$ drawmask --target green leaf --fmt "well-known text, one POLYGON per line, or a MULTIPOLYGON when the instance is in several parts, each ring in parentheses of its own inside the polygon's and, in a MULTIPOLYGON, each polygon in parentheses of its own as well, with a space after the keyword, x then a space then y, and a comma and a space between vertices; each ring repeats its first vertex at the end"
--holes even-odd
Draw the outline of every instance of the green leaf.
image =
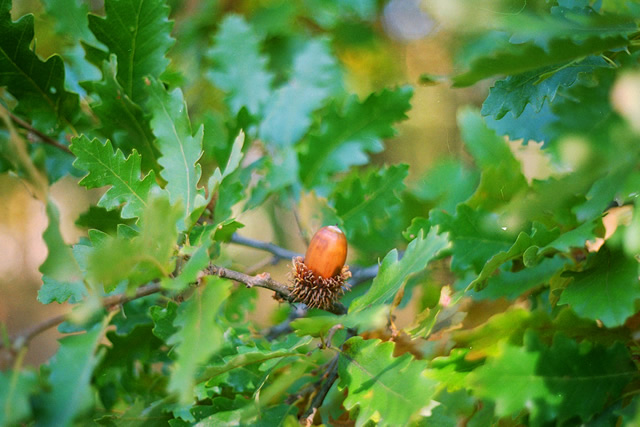
POLYGON ((142 167, 144 171, 158 168, 157 163, 158 153, 157 149, 153 144, 154 137, 152 132, 141 108, 138 104, 134 103, 118 81, 116 76, 118 65, 115 55, 111 55, 108 62, 102 62, 102 73, 103 77, 101 81, 84 82, 83 87, 93 95, 97 95, 100 99, 89 104, 101 123, 100 131, 113 141, 115 145, 128 155, 135 149, 142 155, 142 167))
POLYGON ((105 5, 106 17, 102 18, 95 15, 89 15, 89 27, 99 41, 105 44, 111 53, 116 54, 118 66, 117 79, 127 96, 135 103, 141 105, 147 97, 144 78, 148 76, 158 78, 165 70, 170 61, 164 56, 173 43, 170 33, 173 25, 168 19, 169 9, 163 0, 106 0, 105 5))
POLYGON ((141 156, 134 150, 126 159, 119 149, 114 152, 110 141, 106 140, 104 144, 97 139, 90 140, 84 135, 74 139, 70 147, 71 151, 77 156, 73 166, 89 172, 79 183, 88 188, 97 188, 105 186, 110 186, 109 190, 99 199, 98 206, 111 210, 123 204, 122 218, 135 218, 140 216, 142 212, 147 206, 147 199, 152 188, 156 186, 155 173, 151 171, 141 179, 141 156))
POLYGON ((78 109, 78 96, 65 90, 65 72, 62 59, 57 55, 53 55, 45 62, 41 61, 31 47, 34 36, 34 15, 25 15, 16 22, 12 22, 10 13, 12 4, 11 0, 0 0, 0 87, 6 86, 9 93, 19 101, 15 113, 23 114, 31 119, 35 127, 49 133, 57 129, 59 121, 71 123, 78 109))
POLYGON ((149 314, 154 323, 154 326, 152 331, 155 336, 166 342, 166 341, 179 330, 174 325, 175 318, 177 314, 178 305, 174 301, 169 301, 166 307, 162 307, 157 305, 152 306, 149 311, 149 314))
POLYGON ((570 253, 571 249, 576 248, 584 248, 587 241, 595 241, 596 237, 601 237, 603 233, 601 217, 597 217, 595 220, 588 221, 573 229, 563 233, 553 240, 542 247, 535 245, 528 248, 523 255, 523 261, 526 266, 531 266, 535 265, 545 256, 559 252, 564 253, 570 253))
POLYGON ((176 277, 163 279, 161 283, 162 283, 163 288, 178 291, 182 291, 190 284, 196 282, 199 274, 210 262, 208 248, 212 243, 210 240, 205 242, 203 246, 198 247, 181 269, 180 274, 176 277))
POLYGON ((522 258, 526 250, 533 246, 542 246, 557 238, 557 232, 549 232, 540 224, 534 224, 533 231, 530 235, 524 232, 519 233, 518 237, 509 250, 500 252, 491 257, 483 267, 479 275, 469 284, 468 289, 473 288, 477 291, 484 289, 488 280, 501 265, 509 261, 522 258))
POLYGON ((281 146, 294 144, 302 138, 311 124, 311 113, 320 108, 328 97, 339 90, 342 84, 341 74, 334 57, 330 52, 328 42, 317 40, 313 40, 306 43, 298 53, 294 60, 292 73, 288 82, 274 91, 267 102, 264 112, 264 120, 260 123, 259 134, 260 138, 270 145, 281 146))
POLYGON ((341 325, 345 328, 356 328, 360 334, 368 330, 381 328, 386 324, 389 310, 388 306, 379 306, 352 312, 345 315, 335 315, 328 313, 324 313, 320 315, 297 319, 291 322, 291 328, 295 331, 298 336, 310 335, 315 337, 326 336, 330 329, 336 325, 341 325))
POLYGON ((625 347, 620 343, 608 348, 592 345, 586 342, 579 344, 561 335, 556 336, 551 347, 544 347, 532 333, 525 337, 526 347, 517 347, 510 345, 503 345, 499 354, 489 359, 486 364, 469 374, 468 382, 474 394, 481 398, 494 401, 496 405, 496 414, 500 416, 516 415, 525 408, 531 412, 531 425, 540 425, 554 419, 561 423, 575 417, 580 417, 585 423, 596 413, 602 410, 612 396, 617 396, 631 379, 635 370, 625 347))
POLYGON ((181 199, 187 217, 196 208, 204 204, 204 191, 197 187, 201 174, 201 167, 198 161, 202 154, 203 127, 202 126, 194 136, 191 131, 191 125, 187 111, 187 107, 180 89, 176 89, 169 93, 159 81, 152 79, 148 89, 150 97, 150 106, 153 117, 151 121, 151 126, 157 138, 156 144, 161 154, 158 162, 164 169, 159 173, 167 182, 167 188, 172 204, 181 199))
POLYGON ((39 268, 39 271, 51 279, 61 281, 76 281, 83 276, 69 246, 64 241, 60 229, 60 215, 57 207, 52 200, 48 200, 46 206, 46 212, 48 220, 48 225, 43 234, 43 239, 47 246, 48 252, 47 257, 43 263, 39 268))
POLYGON ((392 299, 402 286, 412 275, 425 269, 430 261, 434 258, 443 250, 449 248, 449 242, 446 234, 442 235, 438 234, 436 229, 432 228, 426 237, 423 237, 422 230, 418 235, 409 245, 399 261, 397 249, 390 251, 380 265, 379 271, 367 293, 353 301, 348 309, 350 313, 360 311, 370 306, 385 303, 392 299))
POLYGON ((351 166, 367 164, 369 160, 368 153, 377 153, 383 150, 382 140, 396 135, 392 124, 407 118, 406 113, 411 107, 409 102, 413 93, 410 87, 406 86, 392 91, 388 90, 373 94, 360 103, 356 96, 351 96, 343 106, 333 105, 328 114, 324 115, 320 129, 311 133, 304 142, 306 150, 300 155, 301 179, 307 188, 311 188, 321 183, 332 174, 348 170, 351 166))
POLYGON ((545 103, 552 103, 561 88, 573 86, 582 77, 589 74, 597 67, 607 67, 608 63, 602 57, 589 57, 584 60, 572 62, 564 66, 558 67, 547 67, 508 77, 506 79, 497 81, 490 91, 489 95, 483 104, 481 112, 483 116, 491 116, 498 120, 502 118, 509 112, 516 118, 522 114, 526 106, 530 104, 535 113, 539 113, 545 103))
POLYGON ((41 411, 37 425, 52 426, 62 426, 70 424, 74 418, 90 408, 93 400, 93 393, 91 389, 91 381, 94 370, 102 356, 96 351, 103 337, 105 321, 83 334, 66 337, 60 340, 60 348, 49 366, 50 371, 49 380, 51 391, 43 395, 38 407, 41 411))
POLYGON ((172 206, 165 196, 152 197, 140 218, 141 226, 139 235, 131 238, 124 236, 113 237, 106 235, 98 242, 94 242, 95 247, 89 254, 87 270, 88 277, 92 283, 102 284, 107 292, 111 291, 123 280, 128 280, 130 288, 160 277, 168 277, 173 270, 175 262, 172 258, 178 235, 177 226, 178 220, 182 218, 182 211, 180 206, 172 206))
POLYGON ((427 362, 414 360, 408 353, 396 358, 392 357, 394 343, 377 340, 365 340, 359 337, 353 337, 345 343, 339 359, 339 387, 343 390, 347 389, 347 396, 344 402, 345 409, 352 411, 358 406, 356 426, 363 426, 370 420, 378 421, 382 425, 407 425, 412 416, 422 408, 428 405, 436 391, 436 382, 428 378, 424 374, 427 368, 427 362))
POLYGON ((216 277, 208 277, 191 298, 179 307, 174 324, 178 331, 168 341, 168 345, 175 345, 175 351, 177 358, 168 386, 170 391, 178 394, 181 402, 188 403, 193 401, 193 390, 197 371, 223 346, 223 330, 217 322, 217 314, 222 304, 228 296, 230 291, 230 282, 216 277))
POLYGON ((44 304, 48 304, 52 302, 64 303, 68 301, 72 304, 81 302, 87 294, 87 289, 85 285, 82 281, 66 282, 61 282, 47 276, 43 276, 43 284, 38 293, 37 300, 44 304))
POLYGON ((32 411, 30 403, 31 396, 37 392, 37 379, 33 372, 26 370, 20 371, 12 371, 0 372, 0 425, 4 426, 17 425, 26 420, 32 415, 32 411))
POLYGON ((491 209, 501 205, 523 190, 528 188, 527 182, 522 172, 520 163, 514 156, 505 140, 497 135, 486 124, 479 112, 469 108, 465 108, 458 113, 458 122, 465 145, 474 159, 477 165, 482 171, 480 182, 474 195, 467 202, 470 206, 491 209))
POLYGON ((400 164, 387 167, 379 170, 371 169, 363 176, 356 172, 351 174, 335 187, 333 194, 335 201, 335 208, 338 215, 343 221, 347 233, 357 233, 370 234, 374 221, 390 217, 394 207, 400 204, 399 194, 405 188, 404 181, 408 173, 408 166, 400 164))
POLYGON ((48 14, 52 16, 55 20, 55 29, 58 34, 65 34, 76 40, 82 40, 90 42, 95 40, 89 29, 87 16, 89 9, 87 4, 81 1, 75 0, 42 0, 48 14))
POLYGON ((604 17, 594 14, 589 17, 566 13, 558 17, 541 17, 525 14, 510 16, 504 20, 506 32, 492 32, 479 36, 475 43, 474 49, 470 49, 462 58, 466 71, 453 77, 454 86, 460 87, 469 86, 480 80, 496 75, 514 75, 547 66, 570 63, 590 55, 596 55, 606 51, 622 48, 628 44, 627 36, 635 30, 635 26, 628 17, 604 17))
POLYGON ((636 312, 635 303, 640 297, 640 283, 638 277, 638 262, 633 258, 627 258, 622 252, 612 252, 604 248, 599 251, 592 261, 593 266, 581 272, 572 274, 574 279, 562 293, 558 304, 568 304, 579 316, 600 321, 607 327, 611 328, 623 325, 626 319, 636 312))
POLYGON ((441 232, 448 232, 452 247, 452 257, 451 268, 455 271, 463 271, 471 269, 475 272, 480 272, 488 260, 496 254, 502 251, 508 251, 513 241, 511 234, 501 228, 495 216, 481 210, 475 210, 465 204, 458 204, 455 216, 439 210, 432 211, 430 215, 430 225, 438 225, 441 232))
POLYGON ((251 365, 260 365, 267 362, 292 356, 304 357, 309 350, 309 345, 313 338, 311 337, 305 337, 299 338, 293 335, 289 335, 284 343, 273 343, 270 348, 246 347, 237 347, 237 354, 225 356, 221 362, 209 364, 201 376, 202 380, 207 381, 207 385, 212 385, 217 383, 218 377, 239 368, 251 365))
POLYGON ((453 212, 458 204, 468 199, 473 193, 479 181, 479 172, 466 166, 460 161, 452 159, 445 159, 437 163, 431 168, 420 179, 411 190, 412 194, 419 200, 432 203, 439 208, 445 211, 453 212))
POLYGON ((273 75, 267 71, 267 58, 260 53, 260 45, 261 41, 253 29, 240 15, 228 15, 221 23, 218 31, 214 39, 214 46, 208 53, 209 58, 214 62, 213 69, 208 74, 208 78, 212 80, 215 85, 227 93, 227 102, 233 114, 237 114, 243 106, 254 116, 260 113, 271 94, 271 83, 273 79, 273 75))

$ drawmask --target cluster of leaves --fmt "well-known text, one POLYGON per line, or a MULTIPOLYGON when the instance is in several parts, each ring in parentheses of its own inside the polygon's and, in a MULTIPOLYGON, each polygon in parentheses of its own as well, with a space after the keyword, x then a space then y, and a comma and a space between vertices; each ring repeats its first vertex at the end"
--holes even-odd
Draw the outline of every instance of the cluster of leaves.
POLYGON ((73 310, 58 329, 65 334, 55 356, 38 370, 22 366, 24 342, 4 339, 3 348, 14 353, 12 369, 0 373, 0 426, 30 421, 58 426, 93 421, 103 424, 297 425, 299 421, 390 425, 593 424, 604 425, 638 421, 636 319, 640 296, 637 256, 640 252, 638 102, 619 95, 639 88, 637 39, 640 9, 631 3, 570 0, 528 5, 518 13, 497 14, 489 29, 474 26, 459 53, 455 87, 498 76, 481 109, 466 106, 457 114, 461 136, 473 163, 446 158, 415 184, 406 185, 407 165, 373 166, 370 160, 410 110, 411 86, 385 88, 361 98, 348 92, 340 52, 375 48, 381 37, 375 24, 380 12, 376 1, 268 1, 242 11, 216 2, 199 2, 196 12, 174 0, 174 16, 165 0, 104 0, 104 10, 91 11, 79 0, 44 0, 44 19, 53 22, 60 50, 44 62, 34 51, 34 16, 11 17, 12 0, 0 0, 0 170, 18 177, 46 207, 49 225, 43 236, 50 252, 42 267, 41 303, 73 303, 73 310), (258 291, 211 274, 210 263, 236 268, 228 253, 232 234, 243 226, 236 218, 248 209, 284 210, 297 207, 304 223, 341 225, 357 253, 357 265, 379 265, 374 279, 360 284, 341 301, 349 310, 342 316, 315 310, 289 324, 284 333, 258 332, 251 317, 258 291), (106 188, 99 202, 77 220, 89 234, 71 247, 64 243, 49 185, 71 174, 86 188, 106 188), (531 180, 505 137, 543 144, 537 154, 549 164, 547 175, 531 180), (418 312, 410 326, 398 330, 393 321, 393 311, 411 300, 418 312), (604 236, 603 218, 613 217, 616 203, 619 225, 604 236), (121 310, 105 310, 106 301, 124 294, 121 310), (20 127, 27 127, 38 141, 29 142, 20 127), (141 292, 153 284, 160 293, 141 292))

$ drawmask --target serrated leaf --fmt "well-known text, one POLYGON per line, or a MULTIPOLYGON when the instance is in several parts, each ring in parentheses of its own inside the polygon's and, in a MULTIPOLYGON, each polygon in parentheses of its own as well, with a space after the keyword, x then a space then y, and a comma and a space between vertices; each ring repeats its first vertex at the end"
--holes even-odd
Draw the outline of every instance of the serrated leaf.
POLYGON ((101 132, 113 141, 116 146, 128 155, 135 149, 141 154, 143 171, 147 171, 158 168, 157 162, 158 154, 157 148, 153 145, 154 136, 140 106, 132 101, 116 78, 118 66, 116 56, 111 54, 109 61, 102 62, 102 81, 83 82, 83 87, 90 93, 98 96, 99 100, 89 104, 101 123, 101 132))
POLYGON ((37 300, 44 304, 48 304, 52 302, 63 303, 68 301, 72 304, 80 302, 87 294, 87 289, 85 285, 82 281, 66 282, 61 282, 47 276, 43 276, 43 284, 38 292, 37 300))
POLYGON ((152 129, 157 138, 156 144, 161 154, 158 162, 163 168, 160 174, 167 182, 167 188, 172 204, 181 199, 187 217, 195 208, 204 204, 204 191, 197 187, 201 174, 201 167, 198 161, 202 154, 203 127, 201 126, 194 136, 191 131, 191 124, 187 111, 187 107, 180 88, 168 93, 162 83, 152 78, 148 89, 150 100, 150 106, 153 116, 151 122, 152 129))
POLYGON ((514 415, 525 409, 531 412, 531 425, 540 425, 556 418, 561 423, 575 417, 579 417, 585 422, 602 409, 611 397, 618 395, 631 378, 631 372, 635 371, 625 347, 620 343, 608 348, 586 344, 581 345, 561 335, 556 336, 551 347, 545 347, 531 333, 525 337, 526 347, 518 347, 511 345, 503 345, 499 354, 489 359, 487 363, 469 374, 468 382, 474 394, 484 399, 493 400, 496 404, 496 413, 500 416, 514 415))
POLYGON ((154 323, 152 331, 155 336, 166 342, 166 341, 179 330, 174 325, 175 318, 177 314, 178 305, 174 301, 169 301, 166 307, 162 307, 157 305, 152 306, 149 311, 149 314, 154 323))
POLYGON ((457 75, 452 79, 455 87, 469 86, 480 80, 496 75, 514 75, 547 66, 565 64, 578 59, 623 47, 628 44, 627 36, 636 28, 629 18, 603 17, 594 14, 588 17, 566 13, 561 16, 541 18, 533 15, 523 14, 504 20, 505 32, 492 32, 479 37, 470 53, 461 57, 467 71, 457 75))
POLYGON ((592 261, 594 266, 583 271, 572 275, 574 279, 562 293, 558 304, 568 304, 579 316, 600 321, 607 327, 611 328, 623 325, 626 319, 635 313, 635 303, 640 297, 640 282, 638 278, 638 262, 633 258, 627 258, 622 252, 611 252, 605 248, 600 250, 592 261))
POLYGON ((602 235, 602 222, 600 217, 593 220, 588 221, 573 229, 565 232, 561 234, 556 238, 542 247, 535 245, 528 248, 523 255, 523 261, 526 266, 531 266, 535 265, 545 256, 559 252, 569 253, 572 248, 584 248, 586 243, 594 240, 602 235))
POLYGON ((203 381, 207 381, 208 385, 216 382, 216 377, 224 374, 238 368, 256 364, 257 365, 276 359, 292 356, 304 356, 309 349, 308 346, 312 341, 313 337, 304 337, 300 338, 290 334, 284 342, 280 343, 273 343, 270 348, 244 347, 239 347, 236 354, 224 357, 222 362, 217 362, 208 366, 201 376, 203 381))
POLYGON ((215 277, 209 276, 189 300, 179 306, 174 325, 178 330, 166 343, 170 345, 175 345, 174 351, 178 355, 169 383, 169 391, 178 394, 181 402, 190 404, 193 400, 193 390, 196 380, 196 374, 203 364, 223 346, 223 331, 216 320, 219 309, 229 294, 231 285, 228 281, 215 277))
POLYGON ((298 336, 303 336, 308 335, 316 337, 325 336, 331 328, 337 325, 341 325, 345 328, 355 328, 361 333, 370 330, 382 327, 387 321, 389 307, 381 305, 365 309, 351 312, 345 315, 334 315, 330 313, 324 313, 320 315, 297 319, 291 322, 291 328, 295 331, 298 336))
POLYGON ((37 378, 35 374, 27 370, 19 371, 10 371, 0 372, 0 425, 4 426, 17 425, 31 416, 32 410, 30 403, 31 396, 37 392, 37 378))
POLYGON ((516 118, 522 114, 526 106, 530 105, 535 113, 539 113, 544 104, 553 102, 559 90, 564 87, 569 87, 575 84, 582 74, 591 73, 595 68, 610 66, 603 58, 591 56, 581 61, 576 61, 561 67, 547 67, 508 77, 495 83, 483 104, 481 112, 483 116, 491 115, 494 119, 499 120, 509 113, 516 118))
POLYGON ((147 199, 152 188, 156 186, 155 175, 153 170, 141 179, 141 157, 135 150, 126 158, 118 148, 114 153, 111 142, 107 140, 104 144, 97 139, 90 140, 83 135, 74 139, 69 149, 78 157, 74 162, 75 167, 89 172, 79 183, 88 188, 96 188, 106 186, 112 187, 99 199, 98 205, 111 210, 123 204, 122 213, 122 218, 132 218, 139 217, 147 205, 147 199))
POLYGON ((335 58, 330 52, 327 42, 315 39, 306 43, 294 59, 293 69, 288 82, 274 91, 267 102, 264 111, 264 120, 260 123, 259 134, 260 138, 268 144, 279 146, 290 145, 300 140, 307 131, 311 123, 311 113, 320 107, 329 96, 340 88, 342 84, 341 74, 335 58))
POLYGON ((178 235, 177 224, 182 217, 182 210, 180 206, 171 205, 164 195, 151 198, 140 219, 141 226, 139 234, 133 237, 121 236, 113 237, 106 235, 98 242, 94 242, 94 249, 90 252, 87 262, 87 274, 90 281, 96 284, 102 284, 107 292, 111 291, 123 280, 128 280, 130 288, 160 277, 168 277, 173 270, 175 262, 172 258, 178 235))
POLYGON ((542 246, 554 240, 558 233, 557 232, 549 232, 540 224, 534 224, 531 235, 524 232, 520 233, 511 247, 506 251, 502 251, 491 257, 483 267, 478 276, 469 284, 468 289, 473 288, 477 291, 484 289, 488 280, 501 265, 511 260, 522 258, 526 250, 533 246, 542 246))
POLYGON ((446 234, 438 234, 437 229, 433 227, 425 238, 421 231, 418 235, 409 245, 399 261, 397 249, 392 250, 383 260, 378 273, 366 294, 354 300, 349 307, 349 313, 360 311, 370 306, 384 303, 392 299, 406 281, 414 274, 425 269, 430 261, 442 251, 449 247, 449 242, 446 234))
POLYGON ((75 281, 81 278, 82 274, 69 246, 64 241, 60 229, 60 215, 57 207, 52 200, 48 200, 46 206, 46 212, 48 220, 48 225, 43 234, 43 239, 47 246, 48 252, 47 257, 43 263, 39 266, 39 271, 50 278, 55 280, 66 281, 75 281))
POLYGON ((208 78, 212 80, 214 84, 228 94, 227 101, 233 114, 237 114, 243 106, 253 115, 259 114, 271 94, 271 83, 274 75, 267 71, 267 58, 260 53, 260 45, 261 41, 254 30, 240 15, 228 15, 221 23, 218 31, 214 39, 214 46, 208 53, 209 58, 214 61, 213 69, 208 74, 208 78))
POLYGON ((458 204, 455 216, 440 210, 433 210, 430 215, 430 224, 439 226, 440 232, 448 232, 452 247, 452 259, 451 268, 455 271, 464 271, 470 269, 479 273, 490 258, 501 251, 508 251, 512 244, 512 236, 499 225, 495 216, 481 210, 475 210, 465 204, 458 204))
POLYGON ((356 426, 363 426, 371 419, 378 421, 380 425, 407 425, 412 416, 428 405, 435 393, 437 383, 425 376, 427 362, 415 360, 408 353, 396 358, 392 357, 394 346, 393 342, 382 342, 378 340, 365 340, 360 337, 353 337, 345 343, 339 359, 339 388, 347 390, 347 396, 343 403, 346 409, 351 411, 358 407, 356 422, 356 426))
POLYGON ((503 136, 507 136, 512 140, 523 139, 523 143, 526 144, 531 140, 546 143, 542 146, 546 147, 550 139, 550 135, 547 128, 557 120, 557 118, 552 111, 550 104, 544 103, 539 112, 535 112, 534 108, 531 104, 527 104, 523 112, 516 118, 511 114, 507 114, 499 120, 495 120, 494 116, 486 116, 485 121, 488 127, 493 130, 499 135, 503 136))
POLYGON ((36 127, 48 133, 53 132, 58 126, 59 121, 71 123, 78 108, 78 96, 67 91, 64 84, 65 78, 65 72, 62 59, 57 55, 53 55, 45 62, 41 61, 31 47, 34 36, 34 15, 25 15, 14 23, 11 19, 11 0, 0 0, 0 87, 6 86, 7 90, 18 100, 17 113, 29 116, 36 127))
POLYGON ((328 114, 324 115, 320 128, 309 135, 304 142, 306 149, 300 156, 301 170, 301 179, 307 188, 311 188, 321 183, 332 174, 348 170, 351 166, 366 164, 369 160, 369 153, 377 153, 383 150, 382 139, 392 137, 395 133, 393 124, 407 118, 406 113, 411 107, 409 102, 413 93, 412 89, 406 86, 393 90, 386 90, 371 95, 361 103, 355 96, 350 97, 343 106, 334 105, 328 114))
POLYGON ((36 425, 51 426, 61 426, 70 424, 76 416, 87 410, 92 405, 93 395, 91 388, 91 381, 94 370, 102 356, 96 351, 103 337, 105 322, 102 322, 83 334, 66 337, 60 340, 60 348, 49 366, 51 372, 48 380, 51 386, 51 391, 43 395, 39 406, 42 411, 36 425))
POLYGON ((106 17, 102 18, 95 15, 89 15, 89 27, 99 41, 105 44, 110 52, 117 56, 118 67, 117 78, 125 93, 134 103, 141 105, 147 97, 144 78, 149 76, 156 78, 165 70, 169 62, 165 55, 174 42, 170 35, 172 24, 168 19, 169 9, 163 0, 106 0, 105 5, 106 17))
POLYGON ((403 164, 390 166, 379 170, 371 170, 363 176, 355 172, 350 175, 334 189, 335 208, 338 215, 343 221, 347 233, 370 233, 373 221, 378 218, 387 218, 391 210, 400 203, 399 194, 404 188, 404 180, 408 173, 408 166, 403 164))

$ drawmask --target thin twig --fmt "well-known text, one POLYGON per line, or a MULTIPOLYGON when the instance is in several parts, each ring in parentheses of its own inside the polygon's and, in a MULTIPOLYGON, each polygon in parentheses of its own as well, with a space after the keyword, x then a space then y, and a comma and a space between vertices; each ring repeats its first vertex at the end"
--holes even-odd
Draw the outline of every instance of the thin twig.
MULTIPOLYGON (((244 284, 248 287, 261 287, 275 292, 278 297, 291 303, 296 302, 288 286, 272 279, 268 273, 264 273, 252 276, 233 270, 212 265, 207 269, 207 273, 230 279, 244 284)), ((46 320, 40 323, 10 339, 11 347, 11 351, 17 351, 28 344, 37 335, 67 320, 69 316, 69 312, 46 320)), ((109 296, 103 299, 102 306, 106 308, 121 305, 130 301, 159 292, 162 289, 159 283, 154 283, 138 288, 133 296, 125 293, 109 296)), ((344 314, 348 311, 345 306, 336 302, 333 306, 325 310, 337 314, 344 314)), ((0 349, 4 347, 4 343, 0 342, 0 349)))
MULTIPOLYGON (((17 124, 31 133, 37 136, 42 142, 53 146, 61 150, 70 154, 73 154, 69 148, 55 139, 35 128, 29 123, 17 116, 7 109, 10 118, 17 124)), ((3 108, 7 108, 3 106, 3 108)))
MULTIPOLYGON (((272 243, 262 241, 241 236, 235 232, 231 238, 231 242, 240 245, 269 252, 281 259, 290 260, 296 257, 302 257, 303 254, 285 249, 272 243)), ((352 277, 350 281, 351 285, 354 286, 371 279, 377 275, 379 268, 378 263, 370 266, 364 267, 354 265, 350 267, 352 273, 352 277)))
POLYGON ((336 355, 332 360, 327 372, 323 378, 326 378, 318 392, 314 397, 309 407, 301 419, 305 426, 309 426, 313 425, 313 422, 318 410, 322 405, 325 398, 331 388, 337 379, 338 375, 338 361, 339 355, 336 355))
POLYGON ((283 248, 274 244, 253 239, 244 237, 234 233, 231 238, 231 242, 240 245, 262 250, 269 252, 278 257, 284 259, 291 260, 291 259, 299 256, 303 256, 302 254, 292 251, 283 248))

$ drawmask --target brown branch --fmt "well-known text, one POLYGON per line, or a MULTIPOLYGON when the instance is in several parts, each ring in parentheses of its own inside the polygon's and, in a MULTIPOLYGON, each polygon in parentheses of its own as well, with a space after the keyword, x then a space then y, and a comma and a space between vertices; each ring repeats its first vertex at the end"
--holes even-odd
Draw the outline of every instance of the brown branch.
POLYGON ((330 389, 337 379, 338 375, 338 361, 339 355, 336 355, 331 362, 327 372, 323 377, 324 381, 320 389, 313 399, 309 407, 305 412, 300 421, 304 426, 312 426, 318 410, 322 405, 330 389))
POLYGON ((48 144, 57 148, 69 154, 73 154, 69 148, 55 139, 35 128, 31 124, 17 116, 3 106, 7 111, 11 119, 17 124, 31 133, 37 136, 43 143, 48 144))
MULTIPOLYGON (((244 284, 248 287, 261 287, 275 292, 278 297, 291 303, 296 302, 290 291, 289 287, 272 279, 268 273, 263 273, 253 276, 247 275, 237 271, 212 265, 207 268, 206 272, 223 278, 227 278, 244 284)), ((58 325, 68 319, 70 313, 66 313, 46 320, 21 333, 10 339, 11 347, 10 351, 17 351, 28 344, 37 335, 49 329, 58 325)), ((131 295, 124 293, 105 297, 102 302, 102 307, 109 308, 124 304, 130 301, 144 297, 161 291, 162 289, 159 283, 154 283, 138 288, 135 293, 131 295)), ((346 307, 340 303, 336 303, 326 311, 338 314, 345 314, 347 311, 346 307)), ((0 341, 0 350, 5 345, 0 341)))

